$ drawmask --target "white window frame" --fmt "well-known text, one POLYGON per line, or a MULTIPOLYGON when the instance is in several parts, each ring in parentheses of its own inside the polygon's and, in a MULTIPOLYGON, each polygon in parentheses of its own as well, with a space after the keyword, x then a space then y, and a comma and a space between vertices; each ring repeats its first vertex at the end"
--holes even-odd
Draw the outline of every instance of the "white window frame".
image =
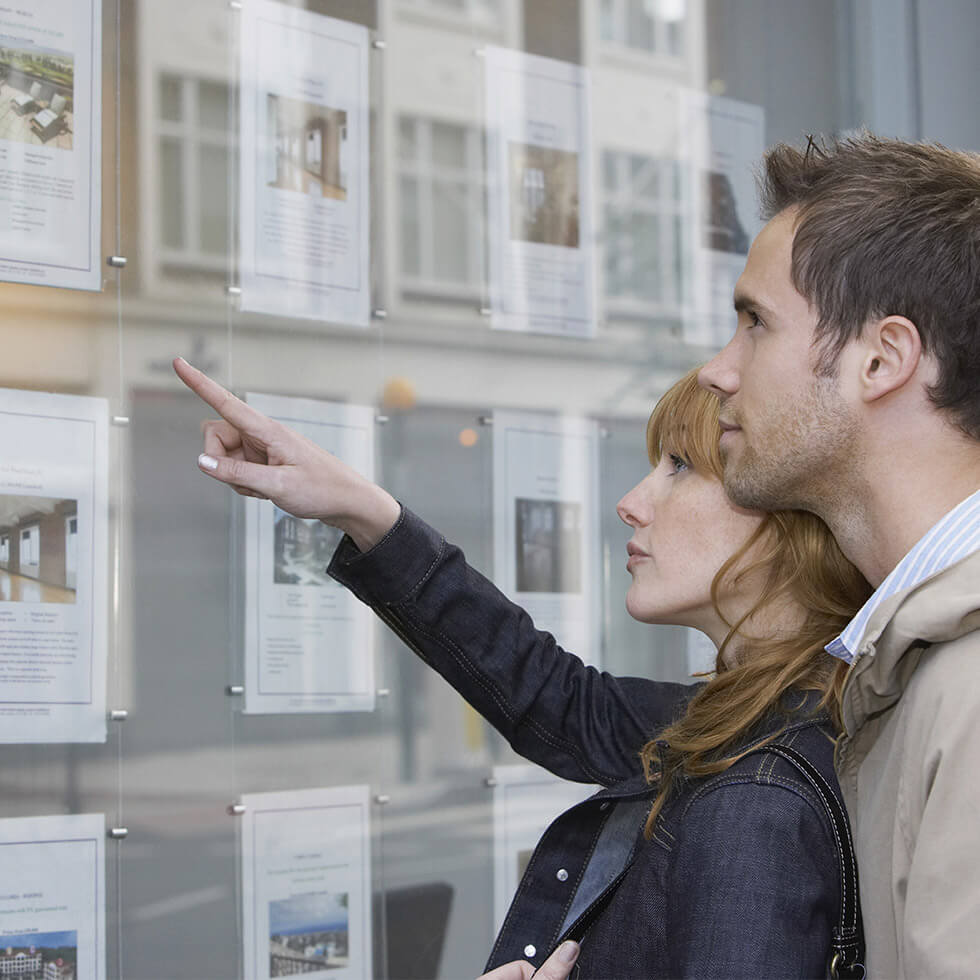
POLYGON ((624 317, 681 316, 691 288, 690 276, 694 273, 689 260, 692 241, 689 226, 693 218, 687 175, 679 161, 664 157, 653 157, 630 150, 603 149, 599 170, 601 177, 600 193, 602 233, 603 298, 607 315, 624 317), (657 217, 657 249, 662 259, 660 264, 659 301, 634 295, 618 295, 611 293, 605 277, 610 240, 607 225, 607 212, 611 208, 624 215, 640 213, 657 217), (657 196, 638 196, 629 170, 633 158, 642 158, 657 169, 657 196), (617 184, 612 188, 606 187, 607 156, 612 157, 617 184), (679 197, 672 193, 673 169, 678 168, 681 184, 679 197), (686 275, 679 284, 675 269, 679 260, 686 265, 686 275), (677 240, 675 232, 679 227, 681 238, 677 240))
MULTIPOLYGON (((233 96, 233 88, 225 77, 189 76, 162 67, 152 75, 153 137, 149 151, 153 157, 153 165, 149 172, 154 183, 151 189, 152 239, 150 243, 155 266, 154 276, 165 279, 167 267, 212 272, 217 278, 228 271, 229 251, 234 251, 234 241, 219 253, 204 251, 200 239, 200 222, 203 193, 200 163, 200 149, 208 146, 225 150, 229 156, 230 170, 235 170, 239 135, 227 124, 222 127, 205 127, 199 117, 199 88, 202 83, 220 85, 228 90, 229 101, 233 96), (166 245, 163 240, 163 226, 158 216, 166 203, 162 200, 163 182, 162 147, 164 140, 176 143, 180 151, 182 197, 181 225, 185 244, 179 248, 166 245), (162 85, 168 76, 179 85, 180 121, 163 119, 162 85)), ((232 188, 237 174, 229 174, 228 187, 232 188)), ((228 221, 230 203, 226 195, 225 217, 228 221)))
POLYGON ((659 16, 653 15, 654 39, 654 50, 630 44, 628 6, 629 0, 608 0, 612 7, 613 38, 602 37, 602 15, 601 4, 606 0, 594 0, 597 2, 596 21, 599 42, 606 49, 620 55, 624 54, 641 59, 661 61, 677 65, 685 61, 689 51, 692 28, 691 0, 689 0, 684 18, 679 22, 682 26, 682 38, 679 52, 674 53, 669 51, 668 42, 668 22, 659 16))
POLYGON ((486 182, 482 133, 475 127, 453 121, 402 114, 396 121, 396 138, 400 140, 400 126, 407 121, 415 127, 416 157, 412 160, 405 159, 399 150, 397 159, 399 268, 398 279, 401 293, 411 295, 419 294, 470 301, 477 300, 485 290, 486 276, 486 210, 485 206, 486 182), (466 278, 462 282, 438 278, 435 269, 434 226, 433 217, 436 204, 434 188, 437 183, 453 183, 461 188, 466 207, 467 261, 466 278), (418 189, 419 219, 419 274, 408 274, 401 263, 404 250, 400 247, 405 205, 401 197, 403 177, 415 180, 418 189), (464 131, 464 169, 437 164, 433 161, 432 134, 434 125, 448 125, 464 131))

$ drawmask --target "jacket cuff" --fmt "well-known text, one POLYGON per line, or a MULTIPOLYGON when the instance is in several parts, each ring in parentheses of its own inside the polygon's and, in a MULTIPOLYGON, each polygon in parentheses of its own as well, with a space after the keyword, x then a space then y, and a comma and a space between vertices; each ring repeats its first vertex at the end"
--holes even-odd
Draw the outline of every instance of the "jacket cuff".
POLYGON ((433 528, 403 505, 398 520, 379 542, 366 552, 361 552, 349 536, 345 535, 335 550, 327 570, 328 574, 368 604, 396 604, 404 600, 423 584, 434 569, 446 546, 445 539, 433 528))

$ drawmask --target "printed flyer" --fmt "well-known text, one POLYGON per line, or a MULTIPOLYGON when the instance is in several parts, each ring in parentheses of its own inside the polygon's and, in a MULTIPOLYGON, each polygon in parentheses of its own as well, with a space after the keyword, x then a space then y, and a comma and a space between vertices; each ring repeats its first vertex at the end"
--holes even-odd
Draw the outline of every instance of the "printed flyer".
POLYGON ((244 977, 260 980, 294 974, 338 980, 370 980, 372 973, 369 798, 367 785, 244 795, 242 801, 246 808, 241 824, 244 977))
POLYGON ((592 420, 499 410, 493 414, 494 583, 531 615, 537 628, 551 632, 562 647, 594 666, 600 659, 598 486, 598 424, 592 420))
POLYGON ((697 237, 693 252, 694 307, 683 320, 685 342, 719 348, 726 344, 736 328, 732 297, 735 283, 743 270, 750 244, 760 229, 754 171, 764 151, 765 127, 764 111, 760 106, 686 90, 679 104, 684 117, 681 127, 683 157, 694 175, 694 212, 697 237))
POLYGON ((0 6, 0 279, 11 282, 95 290, 101 289, 101 6, 100 0, 33 0, 29 3, 0 6))
POLYGON ((3 881, 0 885, 0 976, 52 980, 90 978, 106 980, 104 855, 105 823, 102 813, 67 816, 48 816, 0 820, 0 865, 3 869, 3 881))
POLYGON ((493 328, 588 338, 595 336, 594 281, 595 255, 592 210, 591 148, 588 76, 584 68, 547 58, 489 46, 486 50, 486 101, 490 296, 493 328))
POLYGON ((268 0, 245 0, 241 15, 240 188, 242 309, 271 314, 311 318, 364 327, 370 319, 369 246, 368 62, 369 40, 367 28, 268 0))
POLYGON ((0 389, 0 742, 100 742, 106 739, 105 705, 107 622, 107 461, 108 447, 107 402, 102 399, 0 389))
MULTIPOLYGON (((318 521, 292 517, 267 500, 247 499, 245 508, 246 544, 245 713, 371 711, 374 707, 374 620, 372 611, 326 573, 326 567, 343 533, 318 521)), ((373 481, 375 413, 371 407, 250 393, 245 398, 256 409, 296 430, 373 481)))

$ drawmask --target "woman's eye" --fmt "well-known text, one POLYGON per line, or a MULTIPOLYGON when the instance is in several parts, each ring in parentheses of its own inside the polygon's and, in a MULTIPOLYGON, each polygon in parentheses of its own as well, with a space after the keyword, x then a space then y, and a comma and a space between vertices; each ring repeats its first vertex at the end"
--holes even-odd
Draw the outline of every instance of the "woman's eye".
POLYGON ((674 453, 669 453, 668 457, 675 472, 680 472, 688 469, 689 465, 686 460, 674 453))

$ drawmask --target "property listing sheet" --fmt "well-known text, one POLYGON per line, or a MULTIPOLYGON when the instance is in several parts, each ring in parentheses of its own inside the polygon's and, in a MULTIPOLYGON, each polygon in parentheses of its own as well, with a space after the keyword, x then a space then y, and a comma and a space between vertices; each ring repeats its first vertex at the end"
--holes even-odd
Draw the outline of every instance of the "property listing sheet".
POLYGON ((105 705, 107 622, 107 402, 102 399, 0 389, 0 742, 99 742, 106 738, 105 705))
POLYGON ((499 930, 540 837, 554 819, 566 810, 591 796, 600 787, 564 781, 535 765, 509 765, 493 767, 494 887, 494 929, 499 930))
POLYGON ((685 89, 679 102, 683 116, 680 128, 682 157, 694 175, 693 213, 697 237, 692 251, 694 294, 693 307, 684 318, 684 340, 689 343, 717 347, 725 345, 734 331, 733 288, 744 267, 751 242, 760 229, 754 171, 765 149, 765 111, 759 106, 685 89))
POLYGON ((498 410, 493 417, 494 580, 498 587, 530 613, 537 628, 551 632, 562 646, 589 664, 597 665, 600 657, 598 486, 598 425, 594 420, 498 410))
POLYGON ((101 289, 101 0, 34 0, 29 3, 0 5, 0 279, 13 282, 94 290, 101 289))
MULTIPOLYGON (((371 610, 326 574, 326 567, 343 533, 316 520, 291 517, 269 501, 246 500, 245 713, 369 711, 374 709, 374 622, 371 610)), ((261 412, 290 426, 370 479, 374 478, 374 412, 371 407, 249 393, 245 400, 261 412)))
POLYGON ((359 326, 368 325, 370 309, 369 263, 368 36, 367 28, 268 0, 244 0, 241 17, 240 196, 242 309, 272 314, 311 318, 359 326))
POLYGON ((338 980, 369 980, 372 976, 369 795, 367 786, 346 786, 337 788, 251 794, 241 797, 246 809, 241 822, 242 898, 244 976, 258 980, 294 974, 338 980))
POLYGON ((0 865, 4 869, 0 892, 0 973, 5 977, 42 978, 90 978, 102 980, 106 977, 104 853, 105 825, 103 814, 48 816, 0 820, 0 865))
POLYGON ((490 298, 493 328, 591 338, 595 333, 591 150, 588 76, 583 67, 520 52, 492 47, 486 49, 486 100, 490 298))

